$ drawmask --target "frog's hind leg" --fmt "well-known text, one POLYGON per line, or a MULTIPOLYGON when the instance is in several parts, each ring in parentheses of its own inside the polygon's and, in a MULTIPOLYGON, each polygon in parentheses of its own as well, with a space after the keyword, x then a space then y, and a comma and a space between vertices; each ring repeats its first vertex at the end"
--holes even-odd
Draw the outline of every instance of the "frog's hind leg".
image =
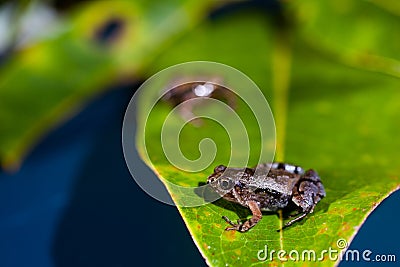
POLYGON ((283 229, 277 230, 279 231, 284 229, 290 226, 296 222, 300 221, 305 218, 308 214, 312 212, 313 211, 304 211, 306 212, 301 212, 293 216, 298 216, 296 217, 285 224, 282 228, 283 229))

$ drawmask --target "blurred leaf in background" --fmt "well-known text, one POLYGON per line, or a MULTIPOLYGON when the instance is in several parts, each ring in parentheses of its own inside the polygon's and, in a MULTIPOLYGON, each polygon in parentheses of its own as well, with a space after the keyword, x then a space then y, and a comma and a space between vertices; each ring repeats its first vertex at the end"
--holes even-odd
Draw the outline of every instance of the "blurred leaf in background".
POLYGON ((398 29, 399 25, 400 7, 399 2, 391 0, 375 1, 361 1, 357 0, 341 1, 330 0, 326 1, 307 0, 305 1, 290 1, 288 4, 288 10, 296 16, 296 23, 298 31, 298 37, 317 50, 321 50, 344 63, 355 67, 384 73, 400 77, 400 58, 399 54, 400 48, 400 37, 398 29))
POLYGON ((146 72, 144 67, 169 45, 178 34, 191 28, 204 18, 211 7, 221 2, 195 0, 156 2, 152 1, 97 1, 81 3, 66 14, 56 18, 55 12, 36 1, 29 5, 17 6, 17 2, 4 5, 2 11, 4 22, 10 21, 10 25, 3 27, 3 35, 10 35, 11 49, 5 43, 3 47, 8 53, 1 63, 0 71, 0 162, 4 169, 17 168, 22 159, 35 143, 51 128, 76 112, 87 101, 113 83, 141 79, 146 72), (26 32, 43 32, 40 40, 30 43, 25 40, 26 32), (28 22, 43 19, 43 11, 50 18, 37 25, 28 22))

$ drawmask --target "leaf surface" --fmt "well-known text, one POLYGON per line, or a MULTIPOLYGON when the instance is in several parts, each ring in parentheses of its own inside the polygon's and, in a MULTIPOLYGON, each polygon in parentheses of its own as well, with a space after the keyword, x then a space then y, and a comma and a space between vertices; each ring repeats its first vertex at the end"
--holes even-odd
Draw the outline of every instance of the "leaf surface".
MULTIPOLYGON (((279 70, 272 54, 285 52, 276 48, 277 40, 273 30, 259 17, 252 15, 226 18, 222 21, 215 21, 201 27, 186 36, 158 60, 158 65, 153 66, 154 70, 177 63, 190 60, 214 60, 238 68, 254 79, 274 108, 284 102, 288 109, 278 113, 277 120, 287 119, 287 126, 278 128, 278 136, 285 135, 284 144, 278 147, 281 159, 304 167, 316 169, 319 173, 326 189, 327 195, 307 218, 281 232, 277 232, 283 222, 277 214, 264 214, 263 219, 247 233, 224 231, 228 224, 220 217, 224 215, 233 220, 251 215, 248 209, 221 199, 216 202, 197 207, 178 207, 194 241, 210 266, 253 266, 268 263, 274 266, 291 266, 296 264, 288 255, 291 250, 297 250, 301 261, 302 250, 315 250, 315 265, 334 266, 339 258, 330 259, 326 253, 321 256, 322 250, 340 250, 336 242, 342 238, 349 244, 366 218, 381 201, 399 187, 399 160, 396 149, 400 144, 396 137, 400 126, 395 121, 399 117, 400 79, 385 75, 349 67, 320 53, 298 41, 294 41, 291 47, 293 58, 283 65, 284 70, 291 64, 291 74, 280 75, 281 82, 273 82, 279 70), (282 98, 279 94, 287 86, 290 90, 290 96, 282 98), (263 262, 257 256, 263 257, 266 245, 268 250, 268 258, 263 262), (276 252, 282 249, 287 253, 280 260, 276 252), (275 251, 273 258, 269 258, 270 251, 275 251)), ((207 123, 198 129, 188 124, 183 130, 180 137, 181 150, 188 158, 195 159, 199 156, 198 143, 205 137, 211 137, 217 146, 217 157, 206 170, 195 173, 188 173, 173 167, 163 155, 162 146, 159 140, 160 125, 168 112, 168 107, 155 108, 151 125, 146 125, 146 135, 136 137, 149 139, 147 148, 142 147, 142 142, 136 142, 143 158, 155 171, 162 181, 168 181, 184 186, 195 186, 206 181, 214 166, 226 162, 231 151, 225 133, 215 125, 207 123), (146 148, 150 158, 143 155, 146 148)), ((180 192, 166 185, 176 203, 181 200, 180 192)), ((139 129, 144 128, 141 108, 139 103, 138 115, 139 129)), ((250 120, 246 128, 250 135, 257 129, 250 120)), ((236 110, 239 115, 246 116, 246 111, 240 107, 236 110)), ((250 144, 258 148, 257 138, 250 139, 250 144)), ((241 147, 234 147, 232 153, 241 154, 241 147)), ((247 165, 251 166, 256 163, 253 158, 247 165)), ((141 99, 140 103, 153 100, 141 99)), ((177 122, 183 118, 176 117, 177 122)))
POLYGON ((340 61, 345 64, 359 68, 380 72, 400 77, 400 60, 398 51, 400 50, 400 35, 397 30, 400 25, 400 10, 398 1, 385 0, 381 1, 361 1, 357 0, 343 1, 328 0, 328 1, 309 0, 305 1, 290 1, 287 6, 288 14, 296 18, 296 26, 299 32, 299 37, 317 50, 323 51, 328 54, 333 58, 340 61))

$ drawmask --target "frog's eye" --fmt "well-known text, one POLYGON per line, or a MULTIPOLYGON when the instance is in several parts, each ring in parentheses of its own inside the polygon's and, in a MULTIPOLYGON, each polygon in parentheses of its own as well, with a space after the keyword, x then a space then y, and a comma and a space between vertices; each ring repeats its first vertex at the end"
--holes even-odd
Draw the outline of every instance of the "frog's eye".
POLYGON ((231 179, 224 177, 219 180, 219 185, 221 189, 225 190, 229 190, 233 188, 233 183, 231 179))

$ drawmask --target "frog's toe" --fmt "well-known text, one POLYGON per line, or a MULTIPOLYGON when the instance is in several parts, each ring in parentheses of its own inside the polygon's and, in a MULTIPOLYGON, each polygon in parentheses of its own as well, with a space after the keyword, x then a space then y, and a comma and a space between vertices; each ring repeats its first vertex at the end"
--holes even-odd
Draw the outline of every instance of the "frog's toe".
POLYGON ((240 225, 236 225, 232 227, 227 227, 226 226, 225 231, 240 231, 240 225))
POLYGON ((222 216, 222 220, 223 219, 232 226, 235 227, 239 224, 240 224, 238 221, 238 224, 233 223, 227 216, 222 216))
POLYGON ((237 223, 233 223, 227 216, 222 216, 222 217, 226 222, 232 226, 233 227, 229 227, 225 228, 225 231, 230 231, 234 230, 237 231, 242 232, 242 228, 243 224, 239 218, 237 221, 237 223))

